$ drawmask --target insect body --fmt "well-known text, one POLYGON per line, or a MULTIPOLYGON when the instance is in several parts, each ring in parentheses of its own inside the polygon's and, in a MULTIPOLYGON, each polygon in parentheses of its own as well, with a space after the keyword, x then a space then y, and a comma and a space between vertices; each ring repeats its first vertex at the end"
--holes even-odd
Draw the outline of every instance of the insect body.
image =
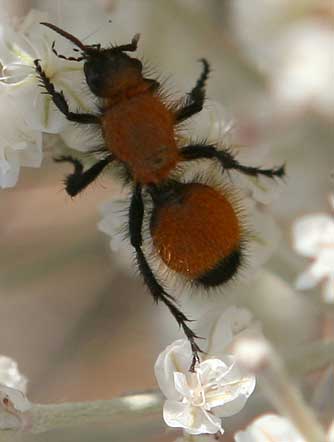
POLYGON ((46 92, 51 96, 56 107, 72 122, 100 126, 105 143, 103 158, 86 171, 79 160, 69 157, 60 157, 57 161, 72 163, 75 171, 66 178, 66 189, 70 196, 75 196, 90 184, 112 162, 122 163, 134 185, 129 211, 128 229, 131 244, 135 251, 139 270, 155 301, 164 303, 178 322, 189 340, 193 353, 192 370, 196 363, 200 349, 196 341, 197 337, 188 324, 189 320, 180 310, 175 300, 164 288, 152 271, 143 251, 143 222, 145 211, 143 193, 148 194, 152 198, 153 206, 150 223, 150 230, 155 250, 167 267, 194 283, 206 287, 217 286, 231 279, 239 269, 243 257, 241 221, 237 211, 224 191, 196 181, 184 182, 176 180, 172 173, 181 162, 208 158, 218 162, 224 170, 235 170, 251 176, 283 177, 285 168, 265 169, 245 166, 239 163, 228 150, 218 150, 214 144, 196 143, 184 146, 179 145, 177 134, 178 125, 202 110, 205 99, 205 84, 209 74, 209 66, 206 60, 202 59, 203 71, 195 86, 181 103, 167 105, 163 98, 159 82, 144 76, 141 62, 126 53, 136 51, 139 35, 135 35, 129 44, 104 49, 99 45, 85 45, 74 36, 50 23, 42 23, 72 42, 81 52, 80 58, 66 57, 57 53, 53 43, 53 50, 58 57, 74 61, 84 61, 84 70, 88 87, 101 101, 100 112, 95 114, 71 112, 63 93, 56 90, 44 71, 39 60, 35 60, 36 71, 46 92))
POLYGON ((102 123, 103 134, 108 148, 118 159, 126 164, 132 177, 135 181, 144 185, 157 184, 167 179, 179 160, 179 154, 174 134, 174 128, 175 122, 172 114, 168 112, 158 96, 142 94, 128 100, 124 100, 106 109, 102 123), (149 114, 153 117, 148 118, 149 114))
POLYGON ((229 280, 236 272, 241 261, 241 247, 242 239, 240 222, 236 213, 228 199, 221 192, 214 188, 200 183, 173 183, 169 195, 158 193, 154 198, 154 209, 151 220, 151 233, 154 245, 159 255, 168 267, 192 281, 205 286, 216 286, 229 280))

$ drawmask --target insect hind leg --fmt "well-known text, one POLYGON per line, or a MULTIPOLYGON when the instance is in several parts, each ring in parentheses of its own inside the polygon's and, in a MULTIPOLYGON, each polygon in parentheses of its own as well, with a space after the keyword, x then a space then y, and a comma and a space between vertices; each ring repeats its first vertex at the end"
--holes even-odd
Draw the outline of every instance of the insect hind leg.
POLYGON ((196 363, 200 362, 199 355, 202 351, 196 342, 196 339, 200 339, 188 325, 187 323, 191 321, 186 316, 178 307, 174 298, 165 291, 154 275, 147 261, 142 249, 142 230, 144 214, 144 206, 141 186, 137 184, 131 200, 129 215, 129 225, 130 241, 136 252, 136 256, 139 269, 146 285, 149 289, 151 294, 156 302, 162 301, 167 307, 185 334, 190 344, 193 356, 192 362, 190 367, 190 371, 194 371, 196 363))

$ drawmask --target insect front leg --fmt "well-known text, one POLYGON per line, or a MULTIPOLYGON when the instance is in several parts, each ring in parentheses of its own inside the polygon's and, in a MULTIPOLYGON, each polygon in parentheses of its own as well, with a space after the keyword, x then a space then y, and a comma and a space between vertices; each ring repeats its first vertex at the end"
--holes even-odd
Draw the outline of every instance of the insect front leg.
POLYGON ((67 193, 72 197, 76 196, 78 194, 82 191, 97 178, 104 169, 114 158, 110 155, 109 156, 101 160, 85 171, 84 172, 83 164, 79 160, 74 158, 70 156, 63 156, 53 159, 57 162, 66 162, 71 163, 74 167, 74 172, 66 177, 64 182, 67 193))
POLYGON ((196 363, 200 361, 198 353, 202 351, 197 344, 195 340, 200 338, 193 332, 187 324, 190 320, 177 307, 175 299, 165 291, 154 275, 147 261, 142 249, 142 231, 144 215, 144 205, 142 195, 142 190, 141 185, 137 184, 134 191, 131 201, 129 213, 129 227, 130 241, 136 252, 136 256, 139 269, 140 272, 156 303, 157 302, 162 301, 167 307, 176 320, 179 325, 183 330, 191 346, 193 355, 193 359, 190 367, 190 371, 194 371, 196 363))
POLYGON ((218 150, 214 145, 197 144, 193 145, 189 145, 181 148, 181 155, 185 161, 195 160, 204 158, 209 159, 216 159, 221 165, 224 170, 236 170, 250 176, 265 176, 271 178, 276 178, 274 177, 283 178, 285 175, 285 169, 284 165, 276 168, 267 169, 243 165, 238 162, 230 151, 226 149, 222 150, 218 150))
POLYGON ((69 107, 65 97, 62 90, 61 92, 56 91, 54 86, 45 73, 42 68, 39 60, 35 60, 34 62, 37 74, 41 81, 41 85, 45 88, 47 94, 51 96, 54 103, 61 113, 62 112, 69 121, 75 122, 83 124, 101 124, 99 116, 93 114, 83 113, 74 113, 69 110, 69 107))
POLYGON ((195 114, 200 112, 203 107, 205 99, 205 86, 210 72, 210 68, 209 64, 205 58, 200 60, 203 64, 203 69, 202 73, 195 86, 188 95, 185 103, 183 107, 176 112, 176 118, 177 124, 189 118, 195 114))

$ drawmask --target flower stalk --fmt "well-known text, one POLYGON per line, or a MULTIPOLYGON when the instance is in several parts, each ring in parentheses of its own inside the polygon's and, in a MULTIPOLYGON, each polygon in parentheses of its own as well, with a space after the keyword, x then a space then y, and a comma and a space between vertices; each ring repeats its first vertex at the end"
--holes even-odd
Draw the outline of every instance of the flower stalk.
MULTIPOLYGON (((31 421, 30 428, 26 429, 31 433, 43 433, 47 431, 101 421, 107 421, 111 423, 123 417, 127 420, 136 417, 140 417, 151 416, 155 414, 161 415, 162 405, 162 396, 158 393, 143 393, 109 400, 86 402, 55 404, 46 405, 34 404, 29 412, 31 421)), ((18 429, 0 432, 0 442, 12 440, 14 432, 18 429)))

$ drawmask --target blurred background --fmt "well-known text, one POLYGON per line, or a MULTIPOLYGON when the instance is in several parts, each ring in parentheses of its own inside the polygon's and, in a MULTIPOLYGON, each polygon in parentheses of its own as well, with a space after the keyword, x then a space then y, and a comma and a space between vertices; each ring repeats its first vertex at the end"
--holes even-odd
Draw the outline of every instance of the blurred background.
MULTIPOLYGON (((273 164, 286 163, 288 175, 279 198, 271 206, 282 233, 280 245, 266 267, 266 273, 247 287, 210 298, 210 303, 247 305, 263 323, 264 331, 284 354, 309 339, 322 336, 324 310, 328 316, 334 312, 331 306, 322 307, 318 290, 296 294, 291 288, 298 273, 308 263, 291 250, 291 224, 299 215, 312 212, 329 212, 328 196, 333 190, 332 171, 334 167, 334 39, 333 35, 334 9, 332 1, 318 0, 229 0, 0 0, 0 17, 23 17, 32 7, 47 12, 50 21, 76 34, 88 36, 91 43, 126 42, 137 32, 141 32, 140 53, 167 80, 172 92, 185 93, 192 88, 200 72, 199 58, 206 57, 213 68, 208 87, 208 98, 220 102, 237 122, 244 145, 270 145, 273 164)), ((155 306, 139 278, 133 276, 126 264, 110 251, 109 238, 95 228, 100 218, 98 206, 120 193, 119 183, 106 176, 73 201, 64 193, 62 182, 66 167, 53 164, 51 154, 45 156, 41 169, 23 168, 16 188, 1 191, 0 204, 1 229, 0 244, 0 352, 17 360, 21 370, 29 379, 29 398, 40 403, 107 399, 122 394, 156 388, 153 366, 159 352, 177 336, 182 336, 163 306, 155 306)), ((83 435, 76 431, 51 435, 48 440, 96 440, 109 440, 111 428, 99 426, 83 435)), ((186 310, 196 317, 205 308, 206 298, 181 299, 186 310)), ((157 422, 146 440, 164 440, 168 435, 157 437, 159 426, 157 422)))

